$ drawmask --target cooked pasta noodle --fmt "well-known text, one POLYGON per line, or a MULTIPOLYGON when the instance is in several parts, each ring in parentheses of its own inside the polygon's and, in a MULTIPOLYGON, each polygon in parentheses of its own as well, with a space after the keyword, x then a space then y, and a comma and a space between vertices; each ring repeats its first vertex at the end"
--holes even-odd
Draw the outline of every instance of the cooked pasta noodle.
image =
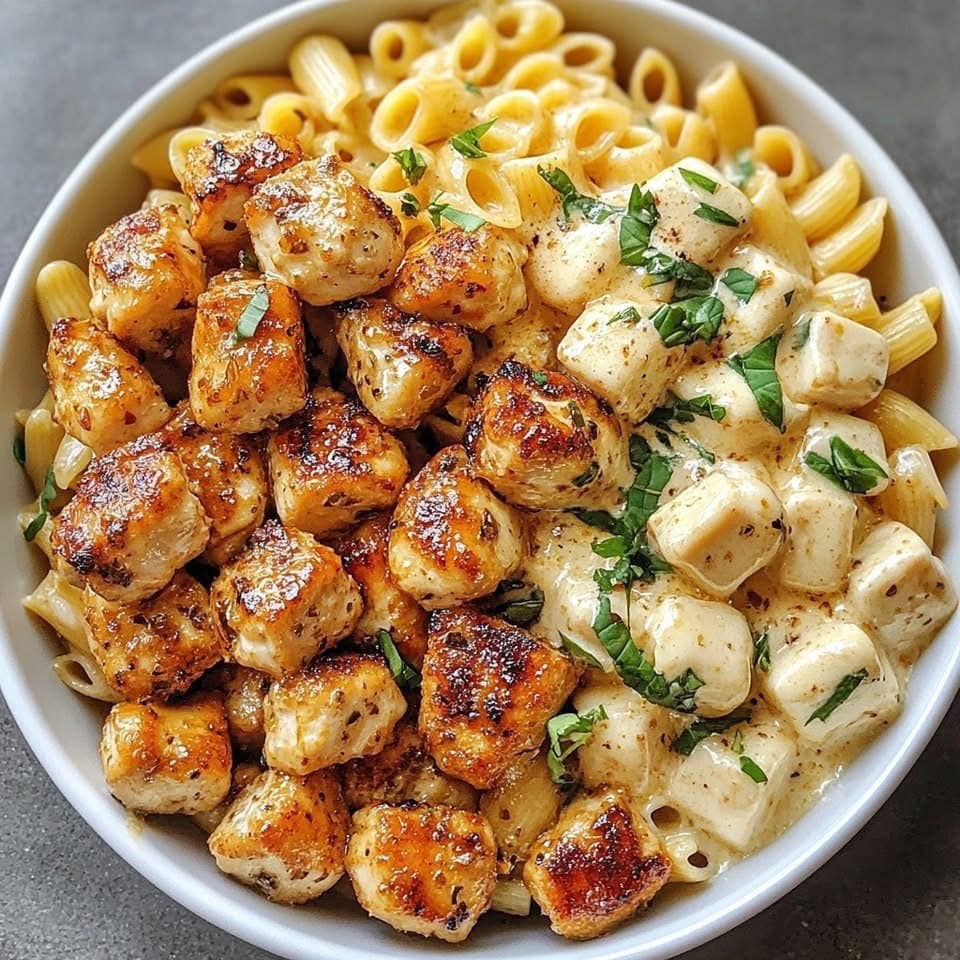
POLYGON ((935 536, 937 512, 948 507, 948 500, 928 452, 921 446, 907 446, 893 451, 889 457, 890 485, 879 498, 879 503, 886 516, 911 528, 932 548, 935 536))
POLYGON ((955 449, 959 441, 952 432, 913 400, 891 389, 883 389, 878 397, 858 412, 860 416, 876 424, 883 436, 886 446, 891 449, 916 445, 928 451, 955 449))
POLYGON ((754 103, 738 66, 732 62, 726 62, 717 66, 698 86, 696 92, 696 108, 709 122, 717 141, 718 148, 723 155, 730 156, 753 141, 758 123, 754 103))
POLYGON ((90 315, 90 301, 92 296, 86 274, 74 264, 63 260, 58 260, 45 265, 38 274, 35 285, 35 292, 39 310, 48 331, 57 319, 64 317, 84 318, 90 315))

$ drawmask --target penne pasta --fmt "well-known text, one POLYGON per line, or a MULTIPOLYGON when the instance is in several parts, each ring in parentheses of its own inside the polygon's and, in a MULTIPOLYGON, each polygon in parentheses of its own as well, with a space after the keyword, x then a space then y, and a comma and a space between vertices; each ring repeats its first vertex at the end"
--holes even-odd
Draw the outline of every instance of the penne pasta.
POLYGON ((637 108, 644 116, 649 116, 658 107, 664 105, 680 106, 682 102, 682 92, 679 78, 675 65, 662 51, 653 47, 647 47, 641 52, 631 72, 628 89, 630 97, 637 108))
POLYGON ((882 434, 886 447, 892 450, 902 447, 918 446, 929 452, 957 448, 958 438, 945 426, 913 400, 894 390, 884 389, 877 398, 858 411, 858 415, 875 424, 882 434))
POLYGON ((86 273, 69 261, 59 260, 46 264, 38 273, 35 285, 35 293, 39 311, 48 331, 57 319, 65 317, 83 318, 91 316, 90 305, 92 295, 86 273))
POLYGON ((335 122, 342 118, 348 105, 363 92, 360 76, 352 56, 340 40, 334 37, 317 35, 305 38, 295 45, 289 56, 290 72, 297 87, 316 101, 328 121, 335 122))
POLYGON ((914 530, 932 548, 934 543, 938 510, 948 508, 948 500, 928 452, 922 446, 907 446, 893 451, 888 459, 891 482, 877 500, 886 517, 904 524, 914 530))
POLYGON ((739 68, 735 63, 728 61, 717 66, 698 86, 696 92, 696 109, 709 123, 716 139, 719 152, 722 156, 731 157, 740 149, 752 143, 758 123, 755 106, 739 68))
POLYGON ((839 272, 857 273, 869 264, 879 250, 884 231, 884 224, 888 206, 884 198, 874 198, 863 203, 836 229, 810 246, 810 254, 815 279, 819 280, 828 275, 839 272))
POLYGON ((825 171, 807 183, 791 200, 791 210, 809 240, 816 241, 839 227, 853 212, 859 202, 861 187, 861 176, 859 166, 849 154, 843 154, 825 171))

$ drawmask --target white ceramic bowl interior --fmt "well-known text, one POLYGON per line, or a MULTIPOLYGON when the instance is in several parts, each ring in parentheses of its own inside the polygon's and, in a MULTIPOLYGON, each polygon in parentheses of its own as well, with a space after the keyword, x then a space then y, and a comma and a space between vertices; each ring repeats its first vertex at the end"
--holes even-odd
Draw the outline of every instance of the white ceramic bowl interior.
MULTIPOLYGON (((105 789, 96 751, 102 713, 61 686, 49 666, 57 643, 23 612, 18 601, 36 585, 44 569, 32 550, 21 543, 14 515, 32 495, 12 458, 5 457, 0 502, 8 546, 0 558, 0 681, 7 702, 32 749, 67 799, 114 850, 160 889, 207 920, 248 941, 294 960, 371 960, 452 951, 462 959, 535 960, 558 954, 587 958, 662 960, 702 943, 754 915, 800 882, 848 841, 891 793, 934 733, 960 683, 960 623, 950 623, 920 660, 910 683, 902 716, 856 760, 813 810, 765 850, 697 889, 668 888, 649 912, 603 939, 583 944, 566 943, 548 932, 546 923, 487 915, 469 941, 454 948, 398 935, 331 893, 313 907, 277 907, 218 873, 197 829, 184 821, 155 819, 139 830, 105 789)), ((127 161, 134 149, 152 134, 186 120, 194 104, 229 74, 279 68, 296 39, 311 31, 335 33, 355 49, 362 49, 371 29, 383 18, 422 14, 440 4, 434 0, 314 1, 287 7, 227 37, 190 60, 141 99, 98 141, 54 198, 22 252, 0 303, 0 423, 11 440, 13 411, 36 401, 45 388, 41 365, 46 338, 31 295, 36 272, 49 259, 66 258, 83 264, 85 246, 104 226, 138 206, 146 185, 127 161)), ((872 272, 877 291, 894 301, 927 286, 938 285, 946 296, 942 340, 950 340, 960 313, 960 279, 941 236, 910 186, 872 138, 826 93, 775 54, 733 29, 685 7, 648 0, 559 0, 572 27, 603 32, 616 40, 622 74, 642 47, 653 43, 670 54, 683 72, 687 94, 716 61, 732 58, 740 63, 765 117, 793 126, 824 162, 847 150, 858 158, 869 190, 891 200, 890 228, 872 272)), ((942 419, 952 421, 948 398, 960 393, 960 365, 947 366, 942 346, 925 379, 934 386, 927 400, 942 419)), ((945 513, 940 550, 950 568, 958 570, 957 513, 945 513)), ((944 479, 953 500, 960 503, 960 478, 955 470, 944 479)))

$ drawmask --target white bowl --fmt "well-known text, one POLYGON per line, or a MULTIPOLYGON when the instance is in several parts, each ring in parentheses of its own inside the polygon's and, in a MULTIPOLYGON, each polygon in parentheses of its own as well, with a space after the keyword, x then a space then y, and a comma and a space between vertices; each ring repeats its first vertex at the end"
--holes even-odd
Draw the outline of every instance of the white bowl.
MULTIPOLYGON (((98 834, 147 879, 199 916, 239 937, 293 960, 372 960, 448 950, 459 957, 536 960, 559 952, 582 959, 662 960, 699 945, 747 919, 781 897, 837 852, 865 823, 900 782, 931 737, 960 685, 960 620, 949 624, 921 659, 910 682, 903 715, 852 764, 809 813, 767 848, 704 886, 661 896, 648 913, 598 941, 569 944, 552 935, 544 922, 487 916, 467 943, 449 948, 396 934, 332 894, 307 909, 275 906, 218 873, 197 830, 185 822, 153 820, 145 827, 136 826, 105 789, 97 754, 100 712, 62 687, 49 666, 57 644, 25 615, 18 600, 37 584, 43 569, 32 551, 20 542, 13 517, 31 495, 11 458, 3 457, 7 477, 0 486, 0 516, 5 517, 8 547, 0 558, 0 579, 6 584, 0 604, 0 682, 4 696, 27 741, 61 791, 98 834)), ((13 410, 36 401, 44 389, 41 363, 44 340, 32 293, 35 275, 45 262, 58 257, 83 262, 85 244, 107 224, 140 204, 144 185, 127 158, 150 135, 186 119, 194 104, 229 74, 278 68, 295 40, 310 31, 330 32, 360 50, 374 24, 387 17, 421 14, 439 4, 434 0, 368 0, 364 3, 316 0, 285 8, 234 33, 192 58, 133 105, 93 147, 49 205, 17 261, 0 304, 0 419, 11 435, 13 410)), ((860 161, 869 190, 891 200, 890 230, 872 272, 877 289, 894 301, 933 284, 943 289, 947 322, 960 317, 960 278, 936 227, 907 181, 868 133, 819 87, 775 54, 730 27, 685 7, 648 0, 559 0, 573 26, 611 35, 617 42, 622 72, 642 46, 653 43, 675 57, 689 89, 719 59, 738 60, 766 117, 791 125, 825 162, 848 150, 860 161)), ((948 399, 960 391, 960 366, 947 366, 941 349, 926 378, 938 388, 927 398, 936 414, 949 421, 948 399)), ((958 569, 956 537, 946 536, 940 549, 949 567, 958 569)), ((957 502, 960 480, 955 471, 944 483, 957 502)), ((943 517, 949 534, 960 521, 960 512, 943 517)))

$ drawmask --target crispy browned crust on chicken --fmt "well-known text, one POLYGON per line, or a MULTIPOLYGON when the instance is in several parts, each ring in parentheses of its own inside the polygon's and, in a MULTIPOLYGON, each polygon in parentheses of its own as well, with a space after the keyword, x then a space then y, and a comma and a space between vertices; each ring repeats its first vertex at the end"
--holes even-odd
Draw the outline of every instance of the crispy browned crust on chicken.
POLYGON ((586 794, 574 800, 562 813, 555 827, 544 833, 533 847, 523 872, 524 880, 535 900, 550 920, 554 931, 570 939, 583 940, 599 936, 625 920, 650 901, 669 879, 672 864, 647 824, 637 803, 620 789, 586 794))
POLYGON ((492 787, 500 780, 516 756, 539 746, 545 736, 546 722, 558 712, 577 682, 577 670, 563 653, 532 637, 527 631, 467 607, 432 612, 429 622, 428 644, 423 666, 419 729, 439 768, 483 790, 492 787))

